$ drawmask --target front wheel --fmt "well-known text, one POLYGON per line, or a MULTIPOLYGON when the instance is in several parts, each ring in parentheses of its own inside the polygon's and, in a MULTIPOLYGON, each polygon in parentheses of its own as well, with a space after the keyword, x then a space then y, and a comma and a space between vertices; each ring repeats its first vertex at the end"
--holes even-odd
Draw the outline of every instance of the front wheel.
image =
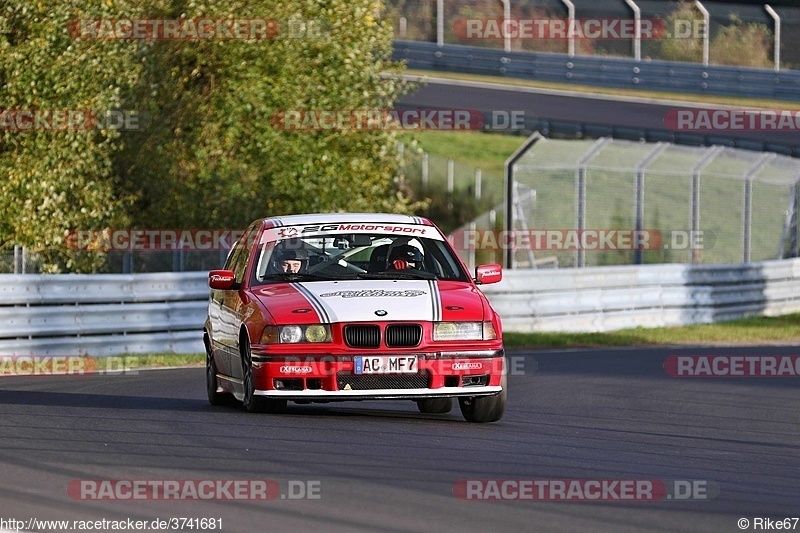
POLYGON ((249 340, 245 335, 242 341, 241 348, 243 372, 243 398, 242 402, 243 406, 248 412, 255 413, 280 413, 286 410, 287 400, 263 398, 255 394, 255 390, 253 374, 252 361, 249 340))
POLYGON ((419 400, 416 401, 419 411, 425 414, 445 414, 450 412, 454 406, 453 398, 431 398, 419 400))
POLYGON ((494 422, 501 419, 505 411, 507 400, 507 380, 504 374, 501 380, 502 391, 494 396, 472 397, 463 397, 459 398, 459 405, 463 416, 468 422, 481 423, 494 422))

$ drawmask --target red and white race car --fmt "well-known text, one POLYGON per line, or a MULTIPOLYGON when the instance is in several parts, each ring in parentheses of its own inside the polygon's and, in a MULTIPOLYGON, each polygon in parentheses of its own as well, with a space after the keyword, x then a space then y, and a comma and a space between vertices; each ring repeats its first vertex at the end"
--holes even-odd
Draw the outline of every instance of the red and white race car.
POLYGON ((211 292, 204 337, 207 354, 207 387, 209 402, 218 404, 231 394, 251 412, 281 412, 289 400, 300 403, 376 399, 414 399, 422 413, 449 413, 457 397, 464 419, 473 422, 497 422, 504 413, 507 393, 501 321, 477 285, 499 282, 503 276, 500 265, 478 265, 473 278, 434 223, 419 217, 382 214, 317 214, 264 219, 252 223, 230 252, 224 269, 209 273, 211 292))

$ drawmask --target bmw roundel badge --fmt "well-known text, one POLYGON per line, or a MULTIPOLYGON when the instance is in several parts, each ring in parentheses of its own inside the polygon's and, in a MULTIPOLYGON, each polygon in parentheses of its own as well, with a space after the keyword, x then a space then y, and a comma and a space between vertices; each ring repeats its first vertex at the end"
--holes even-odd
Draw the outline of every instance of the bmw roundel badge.
POLYGON ((376 316, 383 317, 387 315, 389 313, 385 310, 379 309, 380 310, 376 310, 374 313, 376 316))

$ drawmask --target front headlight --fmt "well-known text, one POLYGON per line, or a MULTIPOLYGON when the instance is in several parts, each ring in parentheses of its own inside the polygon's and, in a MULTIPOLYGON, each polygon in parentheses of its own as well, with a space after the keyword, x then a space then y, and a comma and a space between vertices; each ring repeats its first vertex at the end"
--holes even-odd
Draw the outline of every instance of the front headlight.
POLYGON ((478 340, 493 340, 498 337, 491 322, 438 322, 434 324, 433 337, 433 341, 455 341, 478 340))
POLYGON ((322 343, 331 341, 330 326, 316 324, 314 325, 304 325, 268 326, 264 328, 261 339, 261 344, 269 344, 282 343, 286 344, 305 343, 322 343))

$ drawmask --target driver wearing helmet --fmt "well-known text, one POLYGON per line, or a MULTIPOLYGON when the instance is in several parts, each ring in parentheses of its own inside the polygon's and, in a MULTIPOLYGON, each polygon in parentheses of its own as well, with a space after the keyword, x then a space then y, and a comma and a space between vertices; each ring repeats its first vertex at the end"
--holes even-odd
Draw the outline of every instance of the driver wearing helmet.
POLYGON ((423 256, 422 251, 413 245, 406 244, 392 248, 388 260, 388 270, 399 270, 412 269, 423 270, 423 256))
POLYGON ((308 262, 308 254, 306 250, 299 249, 301 250, 284 250, 277 253, 277 267, 281 273, 300 273, 305 272, 308 262))

